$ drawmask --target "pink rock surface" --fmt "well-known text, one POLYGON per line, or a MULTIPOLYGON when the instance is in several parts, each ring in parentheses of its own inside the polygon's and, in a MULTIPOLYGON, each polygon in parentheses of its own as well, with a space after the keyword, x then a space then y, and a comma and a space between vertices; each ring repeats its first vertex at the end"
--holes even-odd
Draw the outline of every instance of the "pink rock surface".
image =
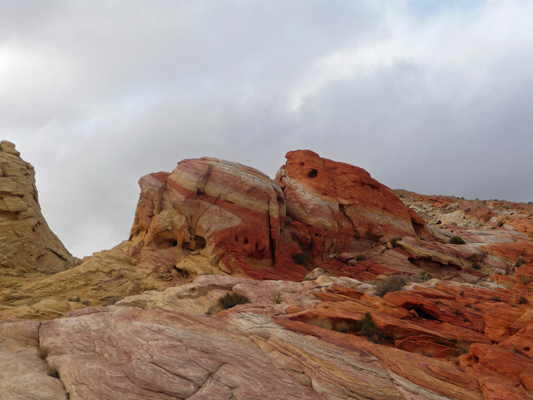
POLYGON ((40 321, 1 321, 0 326, 0 399, 5 400, 20 400, 24 399, 39 400, 67 400, 67 395, 60 380, 50 376, 50 372, 46 364, 38 355, 37 348, 38 344, 40 321))
POLYGON ((214 321, 207 317, 195 317, 152 310, 120 309, 115 311, 92 313, 64 319, 43 322, 40 331, 41 344, 51 350, 46 362, 57 369, 71 400, 90 399, 193 399, 256 399, 260 398, 279 399, 319 399, 323 398, 279 368, 248 338, 228 329, 226 324, 214 321))

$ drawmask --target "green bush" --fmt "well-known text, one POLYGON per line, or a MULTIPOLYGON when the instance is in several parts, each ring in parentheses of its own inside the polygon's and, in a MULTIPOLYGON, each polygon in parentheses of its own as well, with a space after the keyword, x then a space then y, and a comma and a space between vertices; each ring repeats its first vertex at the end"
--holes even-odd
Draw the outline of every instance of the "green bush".
POLYGON ((472 268, 476 270, 480 270, 481 268, 481 264, 477 262, 475 262, 472 264, 472 268))
POLYGON ((519 279, 522 284, 526 285, 530 282, 530 278, 527 276, 523 274, 522 273, 519 277, 519 279))
POLYGON ((356 261, 363 261, 367 260, 367 256, 364 254, 358 254, 356 257, 356 261))
POLYGON ((396 247, 398 242, 402 240, 402 237, 396 236, 392 238, 390 242, 394 249, 396 247))
POLYGON ((281 294, 278 292, 276 296, 273 298, 273 302, 276 304, 280 304, 282 301, 281 294))
POLYGON ((466 243, 461 237, 456 235, 456 236, 451 237, 449 241, 450 244, 456 244, 461 245, 466 243))
POLYGON ((309 266, 309 265, 311 261, 311 256, 310 252, 306 251, 305 252, 292 254, 292 257, 296 264, 301 265, 305 267, 309 266))
POLYGON ((500 302, 502 301, 500 297, 496 296, 497 297, 493 297, 491 300, 496 302, 500 302))
POLYGON ((308 324, 331 330, 333 329, 333 325, 332 321, 326 318, 320 317, 312 317, 314 318, 309 318, 307 321, 308 324))
POLYGON ((407 277, 404 275, 390 275, 378 282, 376 286, 376 294, 382 298, 386 293, 392 292, 399 291, 404 287, 407 282, 407 277))
POLYGON ((520 304, 526 304, 528 303, 527 299, 523 296, 522 296, 518 299, 517 303, 520 304))
POLYGON ((357 328, 360 334, 364 336, 370 337, 377 334, 378 332, 378 328, 371 315, 370 312, 366 312, 364 317, 357 322, 357 328))

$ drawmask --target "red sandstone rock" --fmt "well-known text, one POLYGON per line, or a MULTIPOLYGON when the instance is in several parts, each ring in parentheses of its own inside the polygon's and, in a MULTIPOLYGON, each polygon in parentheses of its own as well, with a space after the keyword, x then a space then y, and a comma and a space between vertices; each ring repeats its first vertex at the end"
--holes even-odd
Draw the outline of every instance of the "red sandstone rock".
POLYGON ((313 253, 315 257, 336 253, 355 252, 367 249, 381 237, 426 235, 430 236, 425 226, 425 222, 402 203, 390 189, 371 178, 370 174, 358 167, 321 158, 315 152, 298 150, 286 154, 287 162, 277 173, 276 180, 284 191, 287 202, 287 214, 294 220, 304 223, 311 235, 313 253))

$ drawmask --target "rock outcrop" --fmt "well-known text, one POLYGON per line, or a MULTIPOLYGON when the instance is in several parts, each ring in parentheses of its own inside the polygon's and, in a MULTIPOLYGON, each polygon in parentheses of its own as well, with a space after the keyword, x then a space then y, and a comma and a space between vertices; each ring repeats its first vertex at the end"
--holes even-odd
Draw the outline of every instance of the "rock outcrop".
MULTIPOLYGON (((209 261, 199 273, 213 273, 241 274, 258 279, 302 279, 307 273, 306 268, 293 260, 293 254, 308 253, 312 264, 322 263, 341 254, 368 251, 379 242, 383 244, 395 236, 413 236, 432 237, 423 219, 403 204, 390 189, 371 178, 367 172, 359 168, 325 159, 310 151, 296 151, 287 154, 287 164, 281 168, 275 182, 255 169, 238 164, 212 158, 181 161, 171 174, 162 172, 148 175, 140 179, 141 193, 130 238, 128 254, 138 259, 141 264, 157 265, 161 272, 171 279, 198 274, 186 260, 189 256, 200 255, 209 261)), ((323 267, 331 269, 327 262, 323 267)))
POLYGON ((35 171, 31 165, 20 158, 20 154, 15 148, 14 144, 7 141, 1 141, 0 147, 0 274, 14 276, 34 272, 53 274, 71 268, 79 263, 66 249, 58 238, 49 228, 40 210, 35 182, 35 171))
POLYGON ((156 173, 140 178, 141 194, 130 239, 108 251, 99 252, 72 269, 67 252, 62 265, 33 256, 41 250, 63 255, 47 239, 46 223, 32 217, 38 208, 32 168, 21 160, 13 145, 2 141, 0 157, 4 227, 22 235, 17 248, 25 269, 5 268, 0 288, 0 399, 74 400, 127 399, 253 400, 257 399, 374 400, 529 400, 533 391, 533 240, 527 228, 530 214, 525 205, 486 208, 456 199, 422 196, 398 191, 407 205, 423 213, 429 224, 362 169, 322 158, 310 151, 290 152, 275 181, 252 168, 212 158, 181 161, 172 173, 156 173), (219 301, 227 294, 243 300, 230 309, 219 301))
POLYGON ((0 357, 10 364, 8 370, 0 365, 2 394, 9 399, 21 394, 31 397, 36 384, 47 389, 31 398, 84 400, 127 398, 165 400, 173 398, 223 400, 233 397, 245 400, 261 399, 389 399, 527 400, 531 388, 533 319, 530 306, 520 305, 518 313, 509 313, 517 294, 524 292, 518 278, 513 289, 490 288, 435 280, 404 287, 404 291, 387 293, 383 299, 373 295, 375 286, 347 278, 337 278, 318 273, 315 280, 301 282, 261 281, 217 275, 199 277, 191 284, 129 297, 109 307, 92 307, 71 311, 64 318, 47 321, 6 321, 0 324, 0 357), (227 292, 248 296, 251 302, 222 311, 213 316, 203 315, 227 292), (508 320, 508 339, 494 346, 491 341, 493 320, 508 320), (369 314, 377 329, 366 334, 359 322, 369 314), (497 304, 507 307, 495 313, 497 304))
POLYGON ((285 199, 280 187, 267 176, 250 167, 213 158, 181 161, 172 173, 160 173, 148 175, 140 179, 141 193, 130 238, 131 248, 130 255, 139 259, 140 263, 157 264, 162 272, 177 278, 184 272, 177 264, 189 255, 199 253, 210 261, 211 273, 218 270, 228 273, 243 271, 257 278, 263 274, 254 273, 255 269, 272 269, 276 261, 275 256, 285 218, 285 199))
POLYGON ((287 215, 294 221, 298 221, 305 225, 306 232, 310 239, 314 257, 322 257, 342 253, 369 250, 377 241, 391 239, 395 236, 431 236, 425 225, 425 221, 402 203, 392 190, 372 178, 369 173, 362 169, 351 165, 322 158, 314 152, 298 150, 286 154, 287 162, 277 173, 276 179, 285 194, 287 206, 287 215))

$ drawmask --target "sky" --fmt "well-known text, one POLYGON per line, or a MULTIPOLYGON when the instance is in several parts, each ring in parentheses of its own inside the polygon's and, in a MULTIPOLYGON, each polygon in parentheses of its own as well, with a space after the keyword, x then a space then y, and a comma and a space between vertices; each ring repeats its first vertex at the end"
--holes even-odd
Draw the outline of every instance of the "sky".
POLYGON ((209 156, 234 161, 257 168, 273 178, 290 150, 310 149, 324 157, 365 168, 376 180, 394 189, 404 189, 428 195, 437 194, 471 198, 533 202, 533 1, 451 0, 173 0, 32 0, 0 0, 0 139, 14 142, 24 159, 35 167, 41 207, 47 222, 73 255, 81 257, 115 246, 128 238, 140 192, 138 178, 156 171, 172 171, 179 160, 209 156))

